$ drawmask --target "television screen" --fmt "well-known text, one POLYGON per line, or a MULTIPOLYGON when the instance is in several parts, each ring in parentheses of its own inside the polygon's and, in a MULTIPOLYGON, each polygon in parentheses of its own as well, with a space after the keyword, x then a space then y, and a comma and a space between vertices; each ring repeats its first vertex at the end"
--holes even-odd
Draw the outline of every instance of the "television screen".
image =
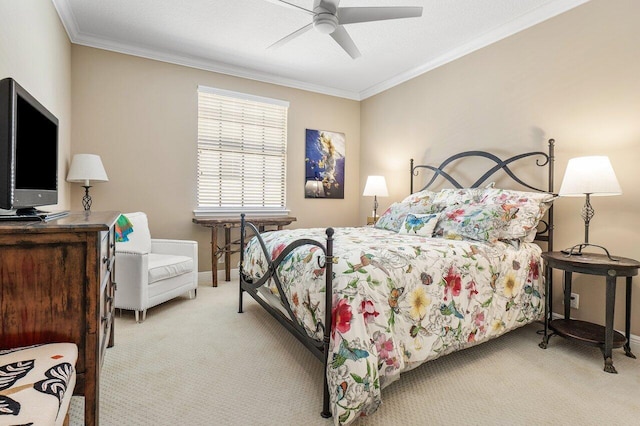
POLYGON ((0 209, 9 210, 18 210, 24 213, 35 212, 33 207, 57 204, 58 130, 58 119, 13 79, 6 78, 0 81, 0 209))
POLYGON ((54 142, 57 138, 57 125, 32 106, 19 95, 17 101, 16 128, 16 178, 15 185, 16 189, 33 189, 56 190, 57 184, 57 156, 57 146, 54 142))

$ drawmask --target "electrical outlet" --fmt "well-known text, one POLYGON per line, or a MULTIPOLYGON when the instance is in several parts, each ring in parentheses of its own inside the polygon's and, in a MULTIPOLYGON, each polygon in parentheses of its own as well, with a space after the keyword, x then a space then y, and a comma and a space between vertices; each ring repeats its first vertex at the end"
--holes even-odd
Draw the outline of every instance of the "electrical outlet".
POLYGON ((577 293, 571 293, 570 300, 570 307, 576 309, 580 308, 579 307, 579 294, 577 293))

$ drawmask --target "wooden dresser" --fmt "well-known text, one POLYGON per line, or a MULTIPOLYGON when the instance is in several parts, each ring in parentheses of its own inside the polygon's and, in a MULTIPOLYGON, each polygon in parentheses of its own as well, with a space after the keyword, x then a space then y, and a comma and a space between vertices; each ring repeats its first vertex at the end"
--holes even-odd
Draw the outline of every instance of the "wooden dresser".
POLYGON ((85 426, 97 425, 99 417, 99 381, 101 366, 107 346, 114 346, 113 315, 114 311, 115 243, 114 225, 119 213, 115 212, 73 212, 67 216, 50 222, 0 222, 0 349, 50 342, 72 342, 78 345, 77 380, 74 395, 85 395, 85 426))

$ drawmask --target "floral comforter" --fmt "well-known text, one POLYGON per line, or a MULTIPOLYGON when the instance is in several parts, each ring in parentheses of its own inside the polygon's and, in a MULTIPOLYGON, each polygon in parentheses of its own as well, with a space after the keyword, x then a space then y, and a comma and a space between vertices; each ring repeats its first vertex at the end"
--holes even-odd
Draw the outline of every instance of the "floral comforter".
MULTIPOLYGON (((540 318, 544 309, 539 246, 524 242, 517 250, 509 244, 499 242, 492 244, 403 235, 385 230, 368 228, 336 228, 334 250, 333 309, 329 363, 327 369, 332 412, 336 424, 348 424, 358 417, 372 414, 381 403, 381 389, 399 378, 401 373, 442 355, 480 343, 540 318)), ((319 268, 317 260, 322 251, 315 246, 303 246, 291 252, 277 270, 296 318, 312 337, 322 339, 325 285, 324 269, 319 268)), ((284 230, 262 234, 271 256, 274 260, 285 246, 296 239, 309 238, 325 243, 325 229, 284 230)), ((247 245, 243 273, 258 278, 266 273, 267 264, 257 241, 254 237, 247 245)), ((271 291, 278 292, 274 285, 271 291)))

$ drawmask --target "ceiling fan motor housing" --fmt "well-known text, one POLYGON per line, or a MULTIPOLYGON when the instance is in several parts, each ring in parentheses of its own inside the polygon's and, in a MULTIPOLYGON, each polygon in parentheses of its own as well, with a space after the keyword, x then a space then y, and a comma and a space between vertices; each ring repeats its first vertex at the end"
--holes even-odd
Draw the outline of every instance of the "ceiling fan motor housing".
POLYGON ((355 59, 361 56, 360 52, 343 25, 376 21, 417 17, 422 16, 423 7, 347 7, 343 8, 339 7, 340 0, 314 0, 313 11, 284 0, 279 0, 275 3, 301 10, 312 16, 312 22, 307 24, 272 44, 269 48, 278 47, 307 32, 313 27, 317 32, 329 35, 351 58, 355 59))
POLYGON ((330 34, 334 32, 338 26, 338 19, 335 14, 328 12, 321 12, 314 16, 313 23, 314 28, 319 32, 325 34, 330 34))

